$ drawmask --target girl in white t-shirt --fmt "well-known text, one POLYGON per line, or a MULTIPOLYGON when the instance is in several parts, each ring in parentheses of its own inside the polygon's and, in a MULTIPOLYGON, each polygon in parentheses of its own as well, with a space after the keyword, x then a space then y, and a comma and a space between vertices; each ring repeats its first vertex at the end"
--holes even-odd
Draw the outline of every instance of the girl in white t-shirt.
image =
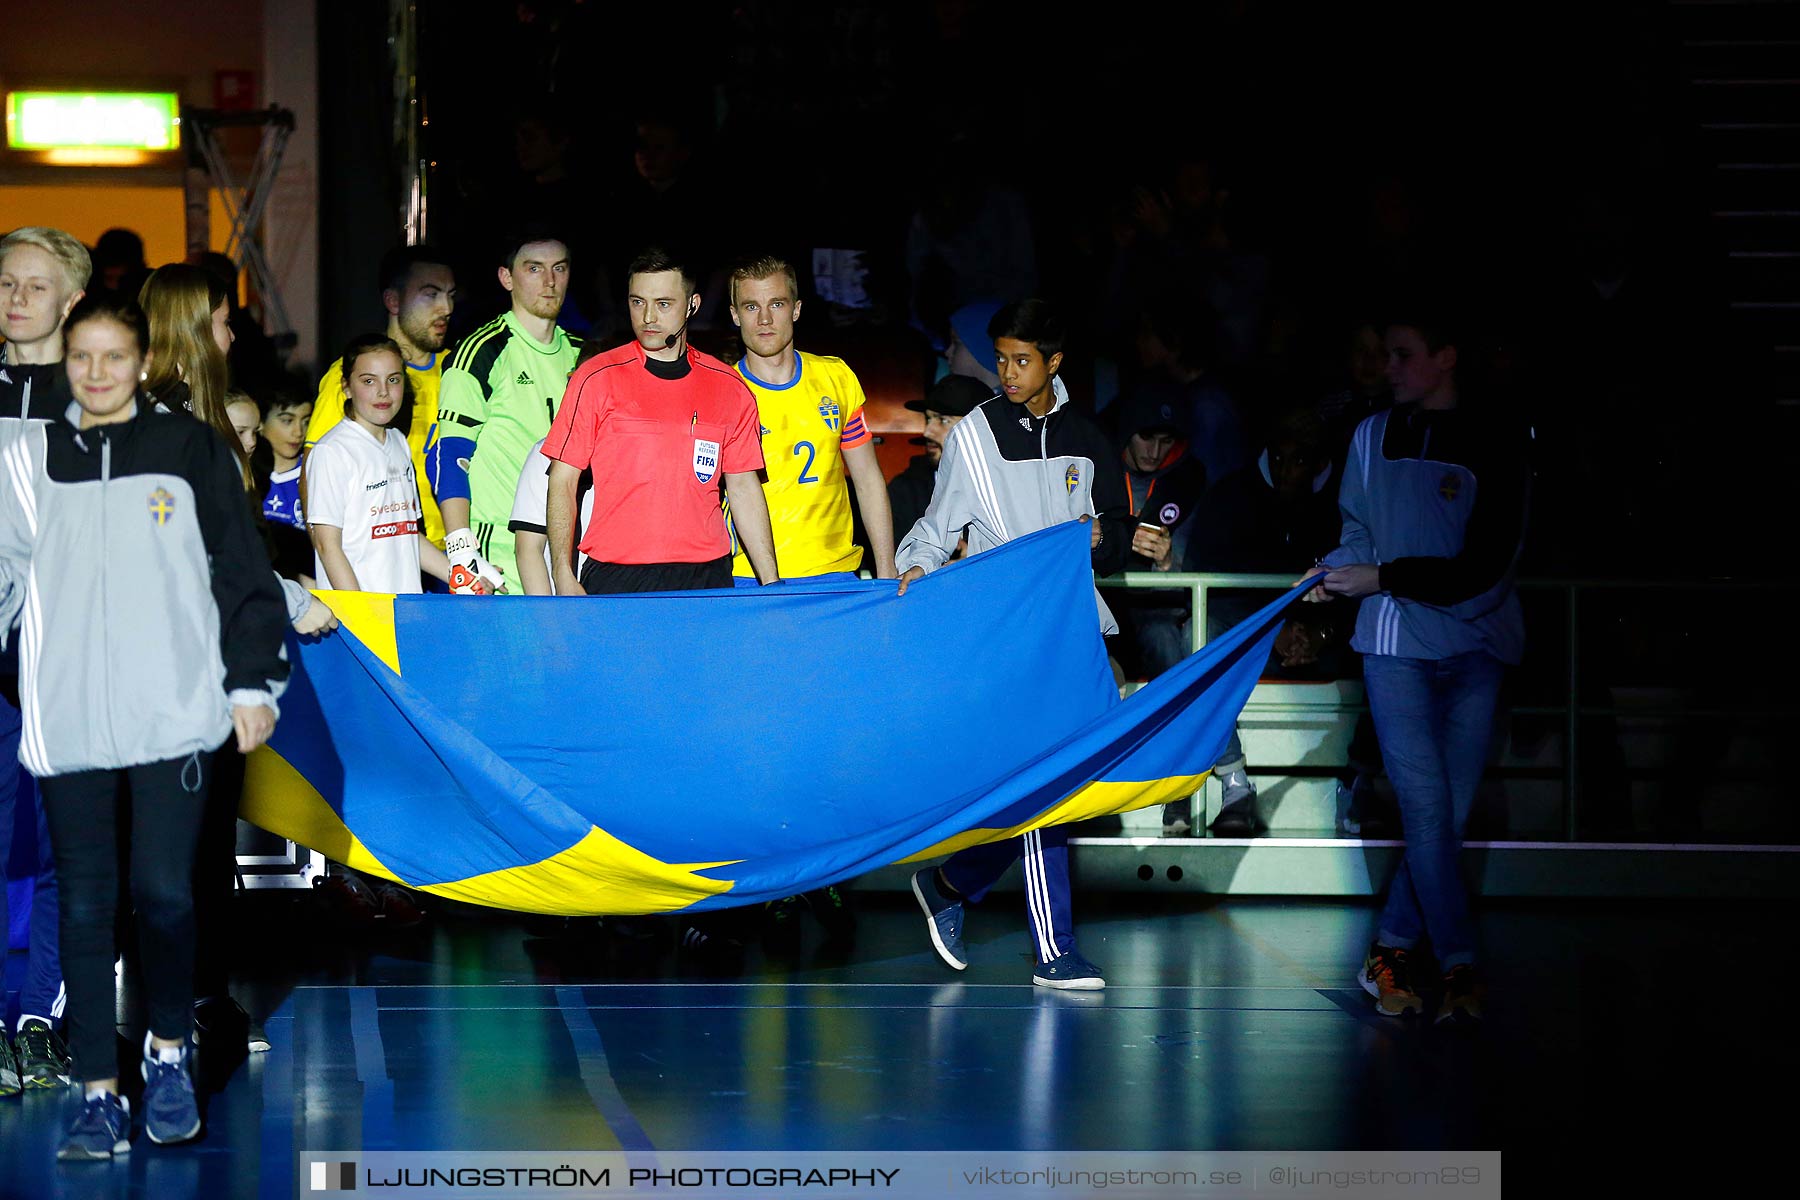
POLYGON ((383 335, 364 335, 352 341, 342 357, 342 375, 346 388, 345 420, 322 437, 305 458, 302 481, 306 519, 315 554, 316 578, 337 590, 398 593, 421 593, 421 571, 447 582, 450 568, 445 554, 423 536, 421 503, 406 435, 392 426, 405 400, 405 365, 397 344, 383 335))

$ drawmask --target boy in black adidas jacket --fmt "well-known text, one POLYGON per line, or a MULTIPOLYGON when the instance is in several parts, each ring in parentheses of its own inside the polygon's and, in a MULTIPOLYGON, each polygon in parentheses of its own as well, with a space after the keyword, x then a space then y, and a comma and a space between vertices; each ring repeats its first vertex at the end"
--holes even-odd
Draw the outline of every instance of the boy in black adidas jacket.
MULTIPOLYGON (((1069 405, 1068 392, 1057 375, 1062 362, 1063 325, 1048 303, 1033 299, 1010 304, 996 313, 987 330, 995 345, 1001 394, 982 404, 950 430, 930 505, 896 551, 900 596, 916 580, 947 562, 966 526, 970 555, 1069 519, 1091 523, 1090 544, 1095 572, 1108 575, 1121 569, 1131 549, 1133 525, 1118 457, 1099 428, 1069 405)), ((1036 957, 1035 984, 1058 989, 1095 991, 1105 986, 1100 970, 1076 951, 1072 922, 1065 827, 1055 826, 958 852, 940 867, 916 873, 911 886, 928 919, 928 930, 939 955, 956 970, 967 966, 962 944, 963 904, 979 902, 1016 857, 1024 862, 1029 921, 1036 957)), ((1095 591, 1103 633, 1116 633, 1118 626, 1095 591)))

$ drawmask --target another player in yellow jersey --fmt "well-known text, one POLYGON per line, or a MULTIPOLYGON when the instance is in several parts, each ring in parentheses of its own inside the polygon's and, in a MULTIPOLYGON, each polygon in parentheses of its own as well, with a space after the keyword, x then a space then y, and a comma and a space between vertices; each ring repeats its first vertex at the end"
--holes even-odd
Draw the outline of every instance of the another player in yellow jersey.
MULTIPOLYGON (((439 251, 423 246, 399 247, 382 256, 379 281, 388 316, 386 332, 402 349, 413 409, 406 432, 420 493, 425 537, 441 550, 445 539, 445 526, 436 501, 429 487, 424 452, 437 423, 439 383, 450 314, 454 309, 455 285, 453 272, 439 251)), ((308 450, 344 417, 346 396, 339 363, 334 361, 320 382, 317 400, 306 432, 305 445, 308 450)))
MULTIPOLYGON (((736 368, 755 398, 761 422, 767 497, 780 578, 793 579, 856 572, 863 553, 852 541, 852 516, 846 480, 853 486, 874 555, 873 571, 878 578, 895 578, 894 537, 885 479, 863 417, 864 393, 853 371, 839 358, 802 353, 794 348, 794 326, 801 312, 796 273, 781 259, 766 256, 739 267, 731 277, 731 313, 746 349, 736 368)), ((754 583, 756 577, 741 549, 733 560, 734 577, 754 583)))

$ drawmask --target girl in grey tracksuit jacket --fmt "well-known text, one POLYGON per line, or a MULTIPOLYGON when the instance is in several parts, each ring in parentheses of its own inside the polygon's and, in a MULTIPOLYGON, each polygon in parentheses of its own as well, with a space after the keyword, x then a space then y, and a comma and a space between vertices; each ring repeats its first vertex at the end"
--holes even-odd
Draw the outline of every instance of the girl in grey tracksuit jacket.
POLYGON ((282 640, 288 607, 248 516, 234 462, 222 439, 187 415, 157 413, 142 399, 135 417, 121 424, 79 431, 71 420, 17 424, 0 456, 0 559, 9 582, 0 582, 0 613, 20 623, 21 697, 25 731, 20 760, 37 776, 130 766, 217 748, 232 732, 232 705, 275 705, 288 671, 282 640))
MULTIPOLYGON (((22 761, 40 781, 61 888, 61 938, 75 1072, 90 1083, 89 1095, 62 1151, 64 1157, 104 1157, 125 1146, 130 1121, 117 1097, 113 1013, 113 919, 118 897, 118 848, 126 843, 155 1051, 146 1040, 146 1120, 156 1141, 183 1140, 199 1130, 181 1046, 193 1021, 193 864, 214 751, 233 734, 233 707, 274 709, 289 672, 282 640, 289 610, 254 531, 234 453, 217 433, 188 415, 158 412, 141 392, 124 420, 84 429, 78 404, 57 420, 7 423, 0 431, 0 631, 19 625, 22 761)), ((142 354, 142 317, 133 310, 88 319, 135 320, 142 354)))

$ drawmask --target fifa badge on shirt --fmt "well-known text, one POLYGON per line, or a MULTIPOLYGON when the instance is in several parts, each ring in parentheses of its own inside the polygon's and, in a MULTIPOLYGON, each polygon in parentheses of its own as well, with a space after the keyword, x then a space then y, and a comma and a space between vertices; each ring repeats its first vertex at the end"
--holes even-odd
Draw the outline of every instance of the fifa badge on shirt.
POLYGON ((164 526, 175 510, 175 497, 165 489, 158 487, 148 496, 148 508, 154 522, 159 527, 164 526))
POLYGON ((1080 482, 1080 473, 1078 465, 1070 464, 1065 473, 1065 485, 1068 493, 1073 494, 1080 482))
POLYGON ((693 466, 696 477, 700 483, 709 483, 718 470, 720 451, 720 444, 715 441, 696 439, 693 444, 694 448, 693 466))
POLYGON ((841 411, 839 405, 827 395, 821 399, 818 410, 828 429, 837 431, 840 425, 841 411))

